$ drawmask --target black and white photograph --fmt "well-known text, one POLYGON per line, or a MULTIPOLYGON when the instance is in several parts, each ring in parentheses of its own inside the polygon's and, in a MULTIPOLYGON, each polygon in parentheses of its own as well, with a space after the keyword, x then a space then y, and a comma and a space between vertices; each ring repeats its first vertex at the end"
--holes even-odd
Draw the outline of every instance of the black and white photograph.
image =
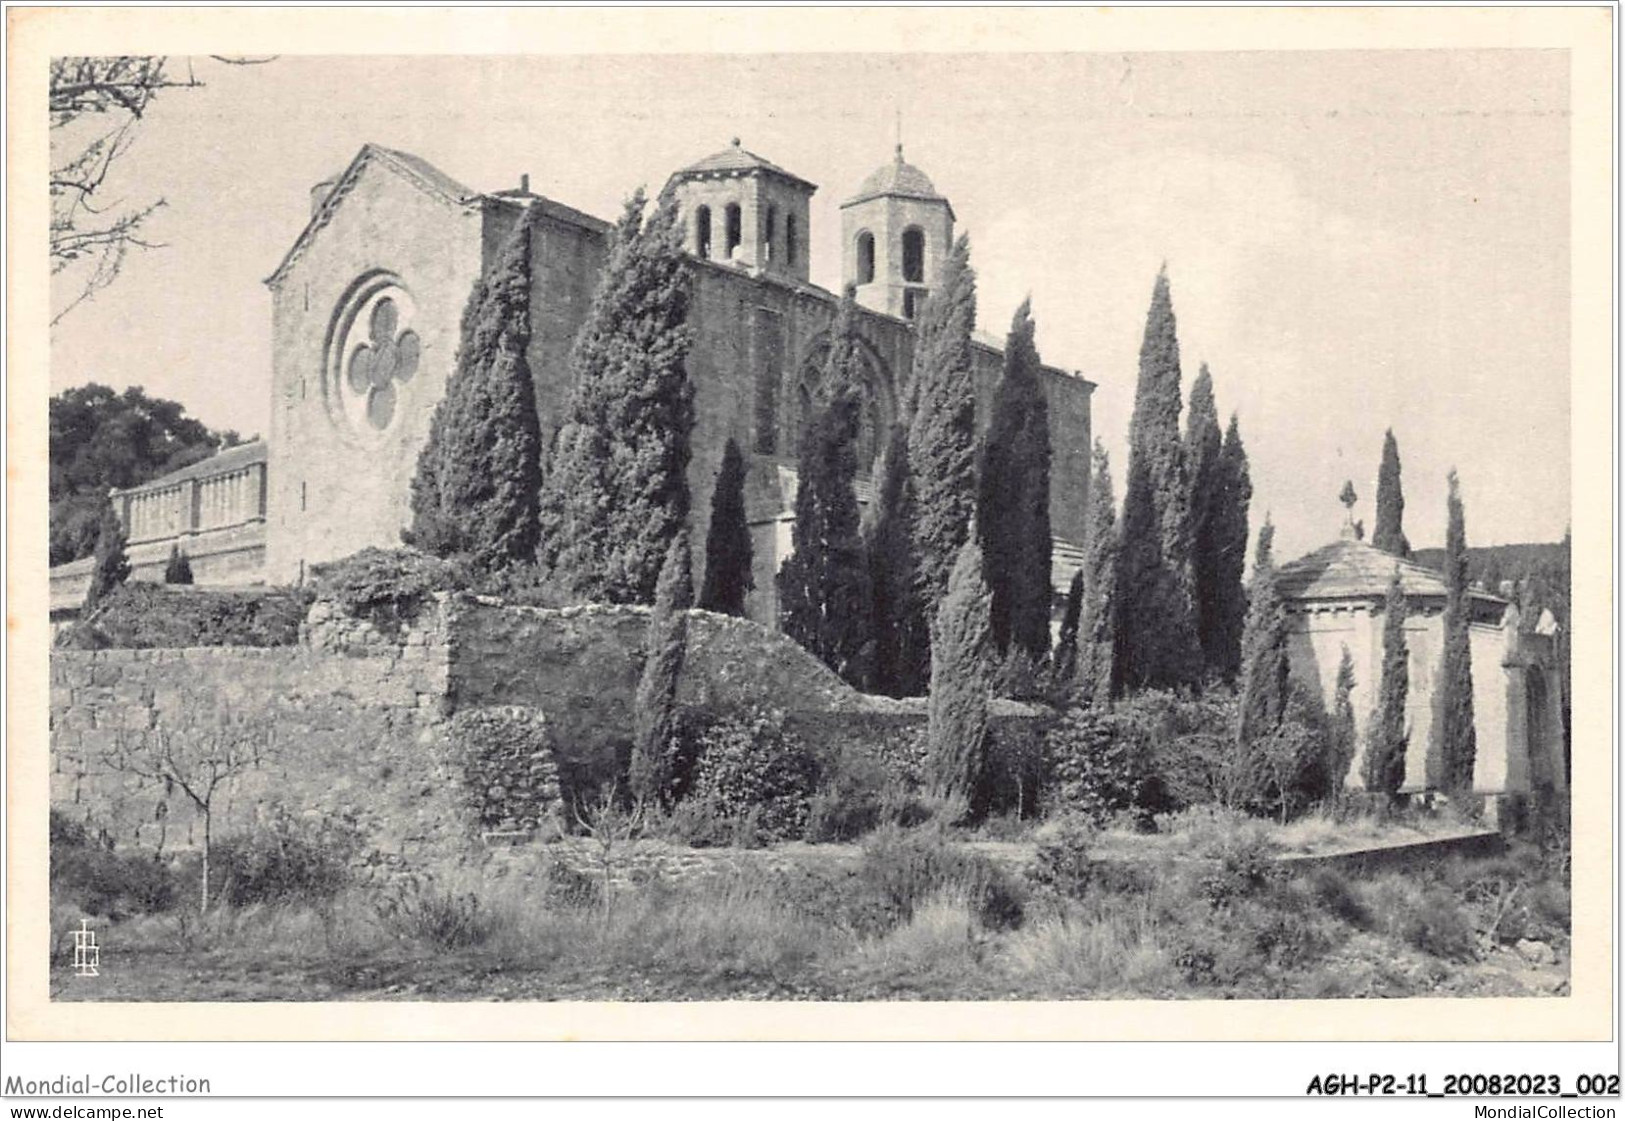
POLYGON ((33 556, 38 587, 8 593, 38 643, 37 731, 10 736, 12 778, 29 752, 48 936, 28 942, 48 1006, 379 1005, 429 1026, 436 1005, 715 1005, 744 1024, 760 1005, 1101 1007, 1347 1008, 1403 1039, 1409 1010, 1496 1000, 1495 1031, 1611 1004, 1610 767, 1607 455, 1580 493, 1576 410, 1574 69, 1567 49, 1454 47, 1270 49, 884 49, 552 49, 374 48, 355 9, 352 40, 313 52, 237 35, 190 53, 55 53, 27 81, 47 113, 48 235, 38 238, 39 363, 28 415, 39 455, 7 470, 39 496, 39 529, 10 518, 11 556, 33 556), (1591 807, 1592 898, 1576 889, 1582 795, 1591 807))

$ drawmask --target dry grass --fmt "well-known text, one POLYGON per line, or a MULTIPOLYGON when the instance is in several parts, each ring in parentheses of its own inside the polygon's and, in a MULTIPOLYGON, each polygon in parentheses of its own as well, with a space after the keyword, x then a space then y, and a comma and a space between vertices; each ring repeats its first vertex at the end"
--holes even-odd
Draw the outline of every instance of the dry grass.
POLYGON ((1493 991, 1474 979, 1491 960, 1505 964, 1518 937, 1543 937, 1560 955, 1540 984, 1565 971, 1568 890, 1529 858, 1446 862, 1426 872, 1355 877, 1324 868, 1295 878, 1258 859, 1275 843, 1273 830, 1209 814, 1188 816, 1167 839, 1181 851, 1139 869, 1100 864, 1076 892, 1014 876, 952 846, 936 831, 881 838, 856 866, 792 875, 760 867, 673 883, 654 881, 599 894, 560 894, 544 875, 485 878, 473 871, 425 883, 403 913, 399 884, 352 887, 323 907, 292 903, 217 908, 203 921, 187 910, 128 919, 107 930, 102 940, 122 962, 116 980, 96 989, 59 982, 61 996, 109 999, 553 999, 922 998, 939 999, 1285 996, 1329 998, 1463 991, 1514 995, 1530 975, 1498 973, 1493 991))
POLYGON ((1080 908, 1068 908, 1046 916, 1010 936, 1005 951, 1013 975, 1040 991, 1049 986, 1067 995, 1122 996, 1160 994, 1176 986, 1178 978, 1172 969, 1170 949, 1165 945, 1150 900, 1126 900, 1123 906, 1090 914, 1080 908))

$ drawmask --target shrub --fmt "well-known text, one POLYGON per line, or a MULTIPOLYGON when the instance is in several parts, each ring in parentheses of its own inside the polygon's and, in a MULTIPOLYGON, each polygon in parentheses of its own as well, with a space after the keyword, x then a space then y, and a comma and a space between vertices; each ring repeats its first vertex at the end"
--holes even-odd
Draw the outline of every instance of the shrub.
POLYGON ((1317 905, 1317 886, 1280 877, 1240 852, 1237 859, 1219 875, 1211 872, 1193 877, 1178 876, 1159 892, 1174 962, 1188 981, 1268 996, 1287 995, 1290 975, 1324 956, 1344 934, 1340 925, 1317 905))
POLYGON ((379 893, 374 903, 382 926, 395 937, 420 942, 440 950, 455 950, 481 946, 490 939, 497 925, 495 915, 483 906, 478 896, 471 892, 459 892, 428 877, 404 876, 379 893))
POLYGON ((1423 893, 1420 906, 1405 916, 1402 933, 1406 941, 1424 951, 1449 960, 1470 961, 1477 957, 1477 936, 1473 923, 1456 898, 1446 891, 1431 887, 1423 893))
POLYGON ((998 930, 1015 929, 1024 919, 1028 893, 1022 880, 982 856, 952 847, 937 830, 882 828, 870 837, 857 867, 849 869, 822 863, 799 863, 773 873, 773 897, 778 903, 809 922, 866 938, 881 938, 912 920, 917 910, 933 899, 963 898, 981 927, 998 930))
POLYGON ((693 780, 687 795, 725 830, 734 830, 751 819, 758 837, 766 842, 800 838, 805 830, 816 773, 815 761, 799 738, 785 729, 783 714, 754 709, 689 726, 693 737, 693 780))
POLYGON ((1212 688, 1204 693, 1192 695, 1148 689, 1118 702, 1112 709, 1126 735, 1133 737, 1143 753, 1146 778, 1154 778, 1162 797, 1153 812, 1164 812, 1200 804, 1228 801, 1231 781, 1230 764, 1234 754, 1235 695, 1224 688, 1212 688))
POLYGON ((1566 885, 1542 882, 1531 883, 1526 893, 1525 936, 1546 940, 1557 934, 1568 935, 1571 931, 1571 919, 1572 903, 1570 890, 1566 885))
POLYGON ((1087 818, 1076 815, 1068 815, 1044 826, 1040 832, 1034 861, 1028 872, 1028 878, 1038 885, 1066 897, 1083 898, 1095 877, 1095 862, 1091 856, 1099 831, 1087 818))
POLYGON ((962 891, 978 921, 989 929, 1000 930, 1017 928, 1023 920, 1026 894, 1020 881, 988 858, 952 847, 939 832, 932 830, 881 830, 866 847, 856 878, 860 906, 853 914, 870 927, 865 933, 881 933, 911 920, 918 905, 939 892, 962 891))
POLYGON ((188 556, 179 550, 178 544, 172 544, 171 552, 164 571, 163 582, 170 585, 192 585, 195 579, 188 556))
POLYGON ((353 821, 342 817, 296 816, 284 807, 274 809, 266 826, 251 833, 225 837, 210 845, 211 874, 221 886, 218 897, 234 906, 295 900, 316 903, 328 902, 351 881, 351 864, 362 848, 362 834, 353 821))
POLYGON ((1307 886, 1291 881, 1277 881, 1275 888, 1262 897, 1250 900, 1234 913, 1244 924, 1256 952, 1274 965, 1287 969, 1296 968, 1323 955, 1334 943, 1329 920, 1317 906, 1315 895, 1307 886))
POLYGON ((1257 895, 1278 878, 1279 872, 1274 845, 1262 833, 1251 830, 1242 830, 1224 839, 1218 847, 1216 864, 1200 877, 1200 890, 1205 899, 1216 908, 1223 908, 1240 899, 1257 895))
POLYGON ((1053 799, 1067 812, 1080 815, 1098 828, 1106 823, 1115 812, 1132 806, 1143 778, 1147 775, 1146 762, 1141 746, 1126 723, 1114 714, 1093 709, 1074 709, 1067 712, 1045 737, 1053 799))
POLYGON ((699 848, 718 846, 730 846, 744 848, 759 848, 773 838, 764 837, 760 827, 761 816, 758 807, 750 807, 741 813, 728 811, 713 792, 691 794, 654 820, 659 833, 674 843, 699 848))
POLYGON ((550 743, 545 718, 539 710, 519 706, 462 709, 454 715, 446 732, 451 753, 461 772, 464 795, 473 811, 476 824, 481 831, 533 832, 562 822, 562 798, 558 770, 550 743))
POLYGON ((602 889, 598 879, 563 861, 555 859, 548 868, 547 876, 546 897, 548 902, 560 906, 585 910, 600 907, 602 902, 602 889))
POLYGON ((1006 719, 989 725, 984 766, 973 797, 973 807, 979 816, 991 813, 1013 813, 1018 817, 1036 815, 1048 765, 1048 737, 1049 721, 1037 719, 1006 719))
POLYGON ((79 649, 232 646, 271 647, 297 644, 310 596, 300 589, 228 592, 184 586, 131 581, 112 589, 78 624, 63 631, 57 645, 79 649))
POLYGON ((1222 942, 1209 927, 1197 925, 1181 929, 1174 940, 1173 959, 1175 966, 1186 980, 1194 984, 1214 983, 1217 979, 1220 956, 1223 949, 1222 942))
POLYGON ((50 888, 53 907, 73 906, 90 915, 119 917, 136 913, 156 913, 170 910, 178 897, 178 877, 157 853, 117 853, 107 836, 91 837, 86 828, 53 808, 50 812, 50 888))
POLYGON ((488 572, 477 574, 468 587, 471 593, 499 598, 508 605, 547 608, 559 608, 580 605, 583 598, 552 577, 538 565, 513 565, 488 572))
POLYGON ((1440 885, 1421 886, 1394 874, 1376 882, 1372 894, 1373 910, 1379 922, 1389 935, 1427 953, 1449 960, 1468 961, 1476 957, 1477 937, 1474 925, 1456 896, 1440 885))
POLYGON ((470 578, 462 565, 407 548, 385 549, 370 547, 342 559, 312 569, 317 596, 335 602, 351 617, 367 620, 386 634, 395 634, 418 617, 435 592, 467 588, 470 578))
POLYGON ((1324 867, 1315 871, 1309 878, 1309 888, 1317 905, 1326 912, 1355 927, 1364 930, 1373 929, 1374 918, 1369 907, 1343 874, 1331 867, 1324 867))
POLYGON ((926 747, 923 729, 908 728, 880 743, 856 742, 842 743, 834 758, 821 768, 820 782, 809 803, 806 839, 817 843, 851 841, 885 824, 907 827, 924 821, 928 812, 920 796, 926 747))

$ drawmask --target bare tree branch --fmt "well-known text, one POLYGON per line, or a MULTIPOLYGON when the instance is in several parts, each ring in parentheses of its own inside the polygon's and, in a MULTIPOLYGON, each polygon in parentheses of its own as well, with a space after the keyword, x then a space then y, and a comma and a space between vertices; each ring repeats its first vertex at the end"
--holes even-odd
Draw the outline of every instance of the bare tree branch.
MULTIPOLYGON (((132 205, 103 197, 109 174, 135 141, 136 128, 162 90, 201 88, 188 61, 184 75, 173 72, 168 56, 57 57, 51 61, 49 75, 49 117, 54 136, 53 164, 49 179, 51 206, 50 237, 51 272, 54 276, 71 269, 82 274, 71 298, 50 320, 53 326, 75 308, 117 279, 131 250, 158 248, 162 244, 143 236, 143 224, 165 204, 164 199, 132 205), (106 123, 86 138, 84 133, 99 121, 106 123)), ((228 66, 259 65, 274 59, 212 56, 228 66)))

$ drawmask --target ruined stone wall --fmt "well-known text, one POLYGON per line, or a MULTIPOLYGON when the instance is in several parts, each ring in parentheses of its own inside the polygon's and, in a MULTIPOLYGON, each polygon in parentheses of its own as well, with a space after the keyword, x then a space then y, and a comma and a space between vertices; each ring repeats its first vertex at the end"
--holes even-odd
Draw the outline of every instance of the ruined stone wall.
MULTIPOLYGON (((312 605, 298 647, 52 651, 50 708, 53 807, 124 845, 171 850, 200 842, 202 819, 183 791, 119 762, 169 745, 194 754, 227 737, 253 746, 261 761, 220 789, 212 827, 216 837, 251 831, 278 810, 355 820, 371 848, 393 863, 444 865, 479 848, 480 837, 459 765, 451 761, 442 733, 450 716, 462 709, 518 704, 544 713, 562 779, 588 790, 606 775, 624 774, 650 611, 636 607, 525 608, 443 593, 420 618, 396 630, 353 618, 328 601, 312 605)), ((782 634, 748 621, 697 610, 689 612, 689 646, 678 694, 680 705, 713 713, 760 705, 784 713, 786 726, 823 759, 833 760, 848 746, 887 752, 922 738, 927 719, 924 700, 897 700, 860 694, 782 634)), ((994 702, 994 743, 1031 739, 1041 728, 1047 711, 1008 702, 994 702)))
POLYGON ((216 838, 251 830, 277 809, 352 818, 382 857, 408 861, 441 860, 457 852, 468 834, 455 777, 442 765, 435 734, 444 717, 445 652, 423 645, 338 654, 303 648, 205 648, 158 650, 53 651, 50 670, 51 806, 95 831, 105 828, 119 844, 168 850, 189 847, 201 841, 202 817, 182 790, 157 778, 141 776, 115 762, 122 753, 140 761, 165 746, 196 756, 228 737, 260 755, 260 764, 221 787, 214 803, 212 832, 216 838))

